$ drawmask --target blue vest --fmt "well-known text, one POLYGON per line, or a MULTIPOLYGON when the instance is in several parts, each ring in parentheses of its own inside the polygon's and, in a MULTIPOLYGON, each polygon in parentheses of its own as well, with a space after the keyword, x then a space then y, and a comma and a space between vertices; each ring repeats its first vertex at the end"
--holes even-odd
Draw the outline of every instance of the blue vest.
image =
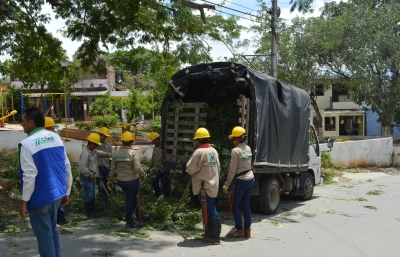
MULTIPOLYGON (((26 149, 28 154, 32 156, 38 173, 35 180, 35 187, 30 199, 27 203, 27 210, 33 210, 45 206, 61 198, 67 194, 66 174, 65 155, 65 149, 62 140, 56 133, 44 129, 36 130, 20 143, 26 149)), ((23 189, 23 170, 19 164, 21 185, 23 189)))

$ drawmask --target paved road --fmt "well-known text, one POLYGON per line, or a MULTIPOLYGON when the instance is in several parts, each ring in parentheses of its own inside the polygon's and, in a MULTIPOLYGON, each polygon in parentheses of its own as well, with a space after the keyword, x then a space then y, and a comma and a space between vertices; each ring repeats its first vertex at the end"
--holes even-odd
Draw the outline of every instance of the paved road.
MULTIPOLYGON (((163 232, 140 230, 150 238, 130 237, 113 237, 105 235, 111 231, 115 231, 120 228, 104 229, 97 228, 103 222, 99 219, 87 222, 87 227, 70 228, 71 234, 61 234, 62 250, 63 257, 98 256, 116 256, 120 257, 137 256, 244 256, 305 256, 309 257, 318 256, 400 256, 400 172, 389 172, 391 173, 345 174, 345 180, 336 184, 319 186, 315 188, 313 200, 300 202, 291 198, 283 198, 278 212, 273 216, 253 215, 252 239, 246 240, 230 240, 223 238, 221 246, 204 246, 196 239, 184 239, 179 233, 163 232), (367 195, 371 191, 379 195, 367 195)), ((0 247, 1 257, 18 255, 29 257, 37 256, 36 243, 32 231, 12 234, 0 234, 0 247)), ((234 224, 233 220, 224 220, 222 236, 226 235, 231 229, 234 224)))

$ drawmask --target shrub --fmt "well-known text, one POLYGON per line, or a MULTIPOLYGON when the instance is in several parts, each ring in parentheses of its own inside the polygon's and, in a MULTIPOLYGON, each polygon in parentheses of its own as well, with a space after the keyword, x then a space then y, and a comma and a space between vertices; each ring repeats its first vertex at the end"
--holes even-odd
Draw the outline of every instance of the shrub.
POLYGON ((112 114, 114 115, 98 116, 93 116, 92 121, 94 123, 95 127, 110 127, 111 125, 115 125, 119 123, 120 118, 118 114, 112 114))
POLYGON ((162 126, 161 121, 161 116, 157 116, 154 120, 150 120, 150 122, 151 130, 156 132, 160 134, 162 133, 161 126, 162 126))

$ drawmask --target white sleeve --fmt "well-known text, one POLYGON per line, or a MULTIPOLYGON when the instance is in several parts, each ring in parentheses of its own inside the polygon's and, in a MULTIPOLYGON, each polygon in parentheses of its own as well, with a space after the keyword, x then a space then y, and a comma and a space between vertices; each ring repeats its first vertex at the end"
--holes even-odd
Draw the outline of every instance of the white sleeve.
POLYGON ((66 173, 67 193, 67 195, 70 195, 71 188, 72 186, 73 178, 71 169, 71 165, 66 152, 64 148, 65 155, 65 159, 66 173))
POLYGON ((25 201, 29 201, 34 191, 35 187, 35 182, 38 171, 35 165, 32 155, 28 153, 25 147, 21 145, 20 159, 20 163, 23 174, 22 181, 23 179, 22 200, 25 201))

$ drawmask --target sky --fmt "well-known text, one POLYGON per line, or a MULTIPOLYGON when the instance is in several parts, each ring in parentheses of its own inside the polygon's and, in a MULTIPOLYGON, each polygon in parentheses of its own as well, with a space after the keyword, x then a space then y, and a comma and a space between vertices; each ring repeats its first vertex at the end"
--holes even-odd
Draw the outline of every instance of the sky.
MULTIPOLYGON (((63 37, 59 31, 64 27, 64 20, 60 19, 56 20, 49 4, 46 3, 43 7, 43 13, 47 13, 51 15, 52 21, 46 26, 49 31, 63 42, 63 48, 65 49, 70 60, 72 60, 73 55, 80 45, 80 42, 75 42, 63 37)), ((226 0, 226 4, 224 6, 243 12, 255 12, 252 10, 258 10, 261 8, 257 4, 257 0, 226 0)), ((211 54, 214 60, 217 60, 218 58, 223 56, 232 57, 232 55, 227 47, 222 42, 208 42, 212 48, 211 54)), ((278 5, 281 9, 281 13, 280 18, 290 20, 300 14, 297 12, 290 13, 290 6, 289 4, 290 0, 278 0, 278 5)), ((247 19, 240 19, 239 24, 249 27, 252 22, 248 19, 252 19, 252 17, 247 15, 224 8, 218 6, 217 10, 233 14, 247 19)), ((311 16, 317 16, 320 14, 319 9, 329 0, 314 0, 313 7, 315 11, 311 16)), ((207 3, 202 0, 196 0, 197 3, 209 4, 208 1, 217 4, 223 2, 220 0, 207 0, 207 3)), ((251 34, 244 32, 239 40, 242 40, 246 38, 251 38, 251 34)), ((0 62, 10 58, 8 55, 0 55, 0 62)), ((252 54, 251 48, 244 54, 252 54)), ((271 5, 271 1, 265 1, 269 7, 271 5)), ((115 49, 110 48, 109 51, 114 51, 115 49)), ((219 14, 228 16, 222 13, 219 14)))

